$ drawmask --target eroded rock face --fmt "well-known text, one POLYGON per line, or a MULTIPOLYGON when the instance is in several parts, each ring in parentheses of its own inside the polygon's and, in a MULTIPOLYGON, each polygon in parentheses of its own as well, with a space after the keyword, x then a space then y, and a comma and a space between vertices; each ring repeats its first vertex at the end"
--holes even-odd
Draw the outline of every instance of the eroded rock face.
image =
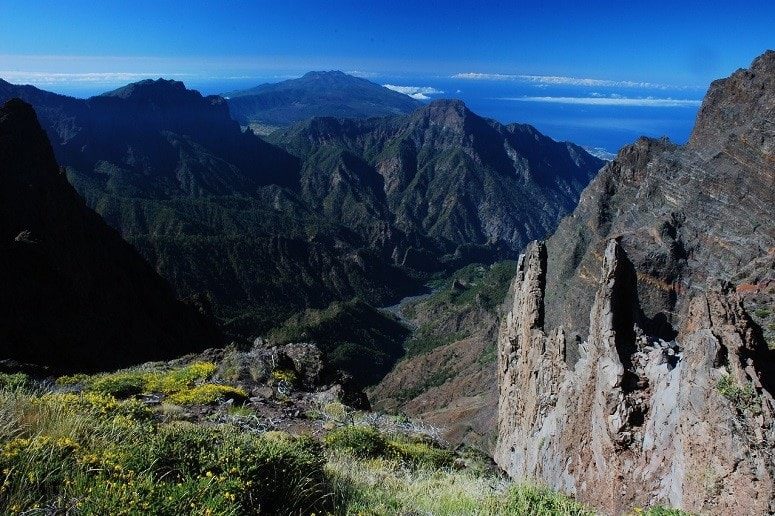
POLYGON ((643 333, 632 266, 618 241, 612 239, 606 247, 601 280, 590 315, 590 336, 580 347, 580 358, 573 369, 566 365, 561 329, 546 333, 542 321, 546 251, 542 243, 531 244, 514 282, 514 304, 503 324, 499 340, 499 438, 494 460, 513 477, 540 481, 572 494, 612 515, 633 507, 662 503, 698 512, 760 514, 775 510, 773 445, 774 441, 773 400, 763 380, 761 361, 766 351, 738 297, 726 284, 692 298, 686 319, 675 341, 667 342, 643 333))
POLYGON ((547 242, 531 244, 520 264, 498 340, 499 420, 495 459, 512 477, 539 481, 569 493, 608 514, 659 503, 705 514, 766 514, 775 512, 775 425, 773 421, 773 352, 767 348, 762 327, 751 319, 745 307, 772 305, 775 295, 772 259, 775 248, 775 125, 775 52, 768 51, 746 69, 711 85, 690 142, 684 146, 644 138, 623 149, 582 194, 578 208, 547 242))

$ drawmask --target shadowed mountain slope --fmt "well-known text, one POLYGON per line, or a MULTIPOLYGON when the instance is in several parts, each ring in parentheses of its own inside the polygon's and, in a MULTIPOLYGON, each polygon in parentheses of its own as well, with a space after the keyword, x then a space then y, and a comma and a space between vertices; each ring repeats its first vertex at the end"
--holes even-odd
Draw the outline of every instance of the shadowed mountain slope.
POLYGON ((59 169, 50 145, 31 106, 19 100, 10 100, 0 110, 0 257, 3 292, 0 298, 0 357, 44 365, 58 371, 99 369, 134 364, 144 360, 167 358, 191 351, 221 344, 221 336, 195 309, 177 301, 172 290, 119 234, 102 221, 99 216, 87 207, 59 169))

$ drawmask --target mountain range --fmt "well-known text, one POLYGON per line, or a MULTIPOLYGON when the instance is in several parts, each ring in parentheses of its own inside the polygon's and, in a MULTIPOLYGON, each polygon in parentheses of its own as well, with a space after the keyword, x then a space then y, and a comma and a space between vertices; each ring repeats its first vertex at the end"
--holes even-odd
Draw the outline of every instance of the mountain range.
POLYGON ((81 100, 0 81, 0 100, 16 96, 33 104, 69 179, 90 206, 123 235, 184 298, 199 294, 210 300, 215 315, 232 335, 259 335, 304 308, 322 308, 357 296, 374 305, 385 304, 417 290, 428 273, 460 267, 466 263, 515 255, 529 239, 544 237, 575 204, 579 193, 603 162, 571 144, 554 142, 528 126, 504 126, 474 115, 461 102, 441 101, 420 108, 411 115, 363 121, 331 118, 313 119, 273 135, 269 144, 231 119, 224 99, 216 96, 204 97, 179 82, 160 80, 135 83, 103 95, 81 100))
POLYGON ((61 372, 107 369, 235 344, 224 351, 205 350, 200 357, 219 357, 218 375, 268 380, 250 395, 252 405, 283 412, 302 371, 318 380, 305 385, 331 421, 351 417, 336 389, 367 389, 375 408, 412 415, 444 428, 446 439, 491 451, 497 464, 516 481, 545 483, 611 515, 660 504, 710 514, 775 513, 775 350, 775 52, 767 51, 746 68, 710 85, 688 144, 641 137, 606 163, 571 143, 554 141, 527 124, 503 124, 475 115, 461 101, 443 100, 399 108, 399 98, 379 86, 335 72, 313 72, 298 80, 222 96, 204 96, 175 81, 148 79, 84 100, 0 81, 0 179, 0 357, 3 369, 36 364, 61 372), (262 138, 247 125, 283 125, 262 138), (339 95, 340 84, 352 85, 350 106, 339 95), (325 376, 339 385, 317 385, 325 376))
POLYGON ((227 100, 232 117, 240 123, 262 133, 269 133, 273 129, 294 124, 314 117, 327 116, 343 118, 363 118, 405 115, 421 107, 423 103, 408 96, 366 80, 338 71, 312 71, 299 78, 265 84, 249 89, 224 93, 223 97, 227 100))

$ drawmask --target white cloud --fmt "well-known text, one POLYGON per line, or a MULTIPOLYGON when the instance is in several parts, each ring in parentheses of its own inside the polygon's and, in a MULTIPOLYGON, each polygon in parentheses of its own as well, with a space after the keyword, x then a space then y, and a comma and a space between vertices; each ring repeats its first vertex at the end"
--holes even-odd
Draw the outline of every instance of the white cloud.
POLYGON ((120 82, 132 82, 140 79, 166 77, 184 77, 190 74, 160 73, 116 72, 65 73, 47 72, 4 71, 0 69, 0 78, 12 83, 32 83, 40 85, 71 83, 83 83, 98 84, 120 82))
POLYGON ((533 84, 540 87, 555 86, 614 87, 653 89, 662 89, 675 88, 672 86, 648 82, 611 80, 560 76, 536 75, 512 74, 500 74, 488 73, 468 72, 466 73, 458 73, 451 76, 454 79, 471 80, 494 81, 512 81, 533 84))
POLYGON ((383 87, 409 96, 417 100, 429 100, 431 95, 443 94, 445 92, 432 87, 404 86, 388 84, 384 84, 383 87))
POLYGON ((609 97, 552 97, 548 96, 534 97, 527 96, 523 97, 513 97, 501 98, 500 100, 570 104, 608 106, 631 106, 654 107, 695 107, 701 104, 700 100, 661 98, 645 97, 647 98, 631 98, 618 95, 609 97))

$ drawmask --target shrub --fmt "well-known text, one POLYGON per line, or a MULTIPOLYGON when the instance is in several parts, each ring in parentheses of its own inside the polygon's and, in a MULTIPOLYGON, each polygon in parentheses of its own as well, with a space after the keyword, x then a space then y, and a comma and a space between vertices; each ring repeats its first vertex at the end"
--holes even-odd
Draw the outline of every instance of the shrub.
POLYGON ((29 379, 26 374, 18 372, 20 373, 7 374, 9 373, 0 373, 0 389, 5 389, 12 390, 24 388, 29 385, 29 379))
POLYGON ((83 416, 91 418, 113 418, 118 416, 140 421, 150 419, 154 413, 139 400, 118 400, 114 396, 97 392, 86 392, 77 394, 69 393, 49 393, 33 400, 33 403, 46 404, 50 406, 57 406, 83 416))
POLYGON ((128 372, 126 373, 118 373, 97 377, 92 380, 89 386, 91 390, 121 398, 130 397, 142 393, 145 389, 147 380, 142 373, 128 372))
POLYGON ((60 385, 72 385, 83 384, 87 390, 111 395, 118 398, 127 398, 138 394, 155 392, 169 395, 173 395, 192 388, 210 379, 218 367, 214 363, 208 362, 196 362, 186 366, 166 371, 152 371, 130 370, 94 376, 78 375, 61 377, 56 381, 60 385))
POLYGON ((212 482, 230 485, 229 492, 243 513, 276 513, 305 512, 321 500, 325 493, 324 458, 319 444, 308 438, 299 438, 280 432, 272 432, 259 438, 227 427, 203 427, 185 422, 162 426, 156 435, 150 438, 146 446, 134 453, 126 463, 126 467, 134 471, 149 471, 162 483, 185 483, 197 478, 208 479, 212 482))
POLYGON ((292 386, 296 384, 298 379, 296 374, 293 370, 287 369, 275 369, 271 374, 271 379, 277 382, 284 382, 292 386))
POLYGON ((242 504, 250 513, 257 512, 272 514, 307 513, 317 505, 321 505, 327 495, 327 481, 324 470, 325 460, 320 444, 314 439, 307 437, 297 437, 280 432, 271 432, 264 436, 255 438, 245 434, 235 434, 226 447, 222 463, 225 472, 226 465, 240 477, 251 490, 243 494, 242 504))
POLYGON ((333 430, 326 435, 324 439, 326 445, 333 450, 338 450, 347 452, 359 457, 376 457, 381 456, 387 451, 387 442, 380 432, 375 428, 368 426, 359 426, 346 426, 333 430))
POLYGON ((91 376, 86 374, 78 373, 80 374, 69 375, 65 375, 61 376, 56 379, 55 383, 60 386, 72 386, 82 384, 87 384, 91 380, 91 376))
POLYGON ((244 401, 247 397, 247 393, 242 389, 229 386, 207 383, 209 384, 200 385, 187 390, 173 393, 170 397, 171 402, 181 405, 194 405, 199 404, 203 405, 212 404, 224 399, 231 399, 237 401, 244 401))
POLYGON ((454 454, 450 451, 419 440, 410 441, 394 440, 388 441, 388 456, 394 457, 411 466, 428 467, 437 469, 451 466, 454 461, 454 454))
POLYGON ((217 366, 211 362, 196 362, 184 367, 164 372, 158 372, 150 375, 147 379, 146 390, 150 392, 158 392, 166 394, 170 394, 190 388, 199 383, 208 380, 216 370, 217 366))
POLYGON ((342 422, 346 421, 351 415, 347 407, 341 402, 336 401, 334 402, 326 403, 321 408, 321 413, 324 417, 335 421, 342 422))
POLYGON ((743 387, 737 385, 730 374, 725 374, 719 380, 717 384, 718 391, 735 405, 737 409, 743 411, 748 410, 758 414, 761 410, 761 402, 755 390, 751 384, 748 384, 743 387))
POLYGON ((328 491, 323 468, 324 460, 320 444, 308 438, 297 438, 277 432, 258 438, 229 427, 187 424, 159 425, 149 416, 150 411, 138 400, 122 401, 97 391, 79 394, 51 393, 39 397, 16 391, 0 391, 1 423, 14 431, 2 434, 5 444, 0 446, 0 513, 125 514, 200 514, 307 513, 320 508, 325 511, 328 491))
POLYGON ((4 502, 12 513, 34 505, 40 499, 55 499, 66 476, 75 464, 75 454, 80 446, 69 438, 53 438, 46 436, 38 436, 30 439, 12 439, 5 444, 0 452, 0 469, 3 473, 4 480, 0 489, 0 501, 4 502))

